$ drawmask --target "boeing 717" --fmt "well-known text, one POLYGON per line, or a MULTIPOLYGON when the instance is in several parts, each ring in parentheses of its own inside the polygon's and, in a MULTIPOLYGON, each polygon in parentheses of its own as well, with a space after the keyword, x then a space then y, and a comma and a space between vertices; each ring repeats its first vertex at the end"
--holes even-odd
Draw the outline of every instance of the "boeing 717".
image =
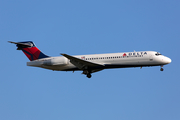
POLYGON ((27 62, 27 66, 39 67, 52 70, 55 71, 82 71, 82 74, 84 74, 89 78, 93 77, 92 76, 91 74, 105 69, 120 68, 140 67, 157 66, 161 66, 160 70, 163 71, 163 66, 167 64, 171 63, 171 59, 167 57, 162 55, 158 52, 152 51, 143 51, 135 52, 137 51, 131 52, 116 53, 102 54, 82 55, 73 56, 66 54, 60 54, 63 56, 54 57, 48 56, 41 52, 35 45, 32 41, 18 42, 14 42, 8 41, 11 43, 16 44, 17 48, 17 50, 22 50, 26 56, 27 56, 30 61, 31 62, 27 62))

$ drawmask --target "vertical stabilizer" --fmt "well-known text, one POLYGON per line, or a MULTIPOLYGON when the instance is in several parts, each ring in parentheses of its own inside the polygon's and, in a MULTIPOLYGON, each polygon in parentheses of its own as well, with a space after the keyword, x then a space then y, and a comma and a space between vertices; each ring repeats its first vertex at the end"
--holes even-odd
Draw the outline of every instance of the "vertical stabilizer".
POLYGON ((8 42, 16 44, 17 48, 17 50, 22 50, 26 56, 27 56, 30 61, 37 60, 38 59, 50 57, 46 55, 39 50, 32 41, 18 42, 12 42, 10 41, 8 42))

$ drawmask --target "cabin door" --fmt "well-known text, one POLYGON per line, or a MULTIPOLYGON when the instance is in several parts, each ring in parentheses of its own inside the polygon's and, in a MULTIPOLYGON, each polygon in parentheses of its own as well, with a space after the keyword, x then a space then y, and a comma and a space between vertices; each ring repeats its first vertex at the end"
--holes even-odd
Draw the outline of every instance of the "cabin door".
POLYGON ((152 61, 153 61, 153 57, 154 56, 150 55, 149 60, 152 61))

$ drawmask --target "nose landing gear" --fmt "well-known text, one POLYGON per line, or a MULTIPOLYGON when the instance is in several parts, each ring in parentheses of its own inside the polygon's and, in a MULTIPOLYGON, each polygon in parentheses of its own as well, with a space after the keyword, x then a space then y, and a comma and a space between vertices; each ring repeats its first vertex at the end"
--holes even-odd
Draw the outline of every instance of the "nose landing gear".
POLYGON ((164 71, 163 66, 161 66, 160 71, 164 71))

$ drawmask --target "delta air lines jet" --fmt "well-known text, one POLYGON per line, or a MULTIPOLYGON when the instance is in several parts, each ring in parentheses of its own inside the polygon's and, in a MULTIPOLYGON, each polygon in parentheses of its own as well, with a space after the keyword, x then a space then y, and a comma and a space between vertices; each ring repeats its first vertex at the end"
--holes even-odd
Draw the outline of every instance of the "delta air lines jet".
POLYGON ((163 65, 165 65, 171 63, 171 59, 165 56, 164 56, 157 52, 153 51, 143 51, 135 52, 137 51, 131 52, 116 53, 102 54, 82 55, 73 56, 66 54, 60 54, 63 56, 55 57, 51 57, 46 55, 39 50, 32 41, 20 42, 14 42, 8 41, 11 43, 16 44, 17 48, 17 50, 22 50, 27 57, 29 58, 30 62, 27 62, 27 66, 39 67, 52 70, 59 71, 82 71, 82 74, 84 74, 89 78, 91 78, 92 73, 100 71, 104 69, 117 68, 139 67, 156 66, 161 66, 160 70, 163 71, 163 65))

